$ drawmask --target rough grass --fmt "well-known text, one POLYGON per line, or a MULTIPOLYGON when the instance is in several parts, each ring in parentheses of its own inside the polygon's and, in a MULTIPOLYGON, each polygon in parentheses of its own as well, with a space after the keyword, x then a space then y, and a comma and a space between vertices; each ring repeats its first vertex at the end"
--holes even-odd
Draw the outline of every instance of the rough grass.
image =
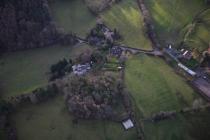
MULTIPOLYGON (((185 43, 189 46, 193 48, 196 48, 201 52, 205 50, 209 47, 210 37, 210 21, 207 22, 209 23, 204 23, 200 24, 196 27, 194 31, 189 37, 187 42, 185 43)), ((207 19, 210 19, 210 11, 208 14, 209 18, 207 19)))
POLYGON ((140 11, 135 0, 123 0, 123 1, 119 3, 114 5, 108 10, 101 15, 104 21, 108 26, 112 28, 116 28, 120 33, 122 35, 123 39, 122 43, 123 43, 131 47, 136 48, 144 49, 148 50, 152 49, 151 46, 149 39, 145 36, 143 24, 143 22, 140 11))
POLYGON ((3 98, 7 98, 13 96, 26 92, 30 91, 36 88, 45 84, 47 84, 48 80, 48 73, 51 65, 66 57, 67 58, 72 57, 79 53, 80 53, 90 47, 85 45, 83 46, 73 47, 65 46, 67 47, 58 46, 46 48, 41 48, 28 50, 24 51, 16 52, 5 54, 0 58, 0 85, 3 91, 3 95, 1 92, 3 98))
POLYGON ((58 25, 58 26, 63 28, 65 32, 72 32, 84 37, 95 24, 96 23, 95 16, 91 14, 87 7, 83 1, 84 0, 57 0, 50 3, 50 6, 52 13, 54 19, 58 25))
POLYGON ((53 100, 46 103, 35 106, 27 106, 23 108, 14 115, 13 119, 17 127, 17 131, 18 133, 19 139, 24 140, 82 140, 127 140, 136 139, 136 134, 134 129, 127 131, 124 130, 121 124, 104 121, 85 121, 79 120, 77 124, 73 124, 72 120, 73 118, 68 112, 64 104, 64 100, 60 97, 53 100))
MULTIPOLYGON (((151 14, 154 20, 155 29, 162 43, 171 43, 176 45, 181 41, 182 41, 184 36, 183 31, 183 30, 187 25, 191 24, 195 16, 202 10, 206 8, 207 8, 206 5, 203 0, 146 0, 145 2, 150 11, 151 14)), ((192 42, 187 42, 187 45, 192 48, 197 48, 201 51, 202 51, 208 47, 209 37, 210 39, 209 25, 207 29, 204 25, 198 25, 189 40, 194 41, 192 42)), ((208 16, 203 19, 209 19, 209 13, 208 16)))
MULTIPOLYGON (((140 114, 142 114, 141 118, 148 117, 155 113, 162 111, 178 110, 184 107, 191 107, 195 99, 200 99, 200 95, 199 97, 184 80, 184 79, 174 73, 173 69, 168 66, 163 60, 156 58, 149 57, 144 55, 140 55, 132 58, 126 63, 125 80, 127 86, 132 95, 137 106, 139 110, 140 114)), ((146 140, 183 140, 190 140, 197 139, 208 138, 209 134, 207 127, 202 120, 208 118, 210 114, 207 110, 200 113, 204 115, 189 114, 185 116, 179 114, 176 119, 163 121, 158 123, 154 123, 144 122, 144 129, 146 140), (199 123, 193 123, 195 119, 199 123)), ((208 124, 209 120, 205 122, 208 124)))
POLYGON ((201 112, 192 114, 180 115, 175 119, 163 121, 155 124, 149 123, 144 123, 144 127, 146 136, 146 140, 166 140, 164 139, 171 140, 209 140, 210 135, 209 128, 210 130, 210 126, 207 124, 210 124, 210 120, 209 119, 210 115, 209 110, 204 110, 201 112))

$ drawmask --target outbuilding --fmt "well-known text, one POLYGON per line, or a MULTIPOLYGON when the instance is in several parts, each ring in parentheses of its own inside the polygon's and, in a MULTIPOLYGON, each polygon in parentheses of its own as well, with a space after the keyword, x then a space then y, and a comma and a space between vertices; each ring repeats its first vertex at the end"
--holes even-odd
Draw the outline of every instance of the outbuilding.
POLYGON ((134 127, 134 125, 131 119, 129 119, 122 122, 122 123, 125 129, 127 130, 134 127))

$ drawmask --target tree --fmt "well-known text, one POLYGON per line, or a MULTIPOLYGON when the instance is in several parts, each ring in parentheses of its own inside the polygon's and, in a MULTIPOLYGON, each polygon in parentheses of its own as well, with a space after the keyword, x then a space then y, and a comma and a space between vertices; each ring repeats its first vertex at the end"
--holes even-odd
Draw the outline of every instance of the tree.
POLYGON ((65 57, 64 59, 59 61, 58 63, 54 64, 50 67, 50 72, 51 74, 50 81, 60 78, 61 78, 67 73, 73 72, 72 71, 72 69, 73 61, 70 59, 68 62, 65 57))

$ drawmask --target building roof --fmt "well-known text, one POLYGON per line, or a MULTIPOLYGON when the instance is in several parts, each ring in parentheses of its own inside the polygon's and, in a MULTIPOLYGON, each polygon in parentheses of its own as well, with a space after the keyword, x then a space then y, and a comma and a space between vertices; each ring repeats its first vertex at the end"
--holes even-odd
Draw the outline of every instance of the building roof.
POLYGON ((134 125, 132 121, 130 120, 132 119, 129 119, 127 120, 122 123, 125 129, 127 130, 134 127, 134 125))
POLYGON ((178 63, 178 66, 184 70, 189 74, 193 76, 197 75, 195 74, 197 73, 193 71, 184 65, 180 63, 178 63))

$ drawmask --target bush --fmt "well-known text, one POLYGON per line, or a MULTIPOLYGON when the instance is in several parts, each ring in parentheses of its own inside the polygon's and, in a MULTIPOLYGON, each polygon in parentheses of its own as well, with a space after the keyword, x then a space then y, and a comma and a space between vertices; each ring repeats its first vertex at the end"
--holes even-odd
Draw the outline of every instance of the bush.
POLYGON ((51 66, 50 71, 51 74, 50 81, 52 81, 56 79, 61 78, 64 76, 65 76, 66 73, 68 73, 72 72, 72 68, 73 62, 71 59, 68 61, 64 58, 65 59, 61 60, 57 63, 51 66))

